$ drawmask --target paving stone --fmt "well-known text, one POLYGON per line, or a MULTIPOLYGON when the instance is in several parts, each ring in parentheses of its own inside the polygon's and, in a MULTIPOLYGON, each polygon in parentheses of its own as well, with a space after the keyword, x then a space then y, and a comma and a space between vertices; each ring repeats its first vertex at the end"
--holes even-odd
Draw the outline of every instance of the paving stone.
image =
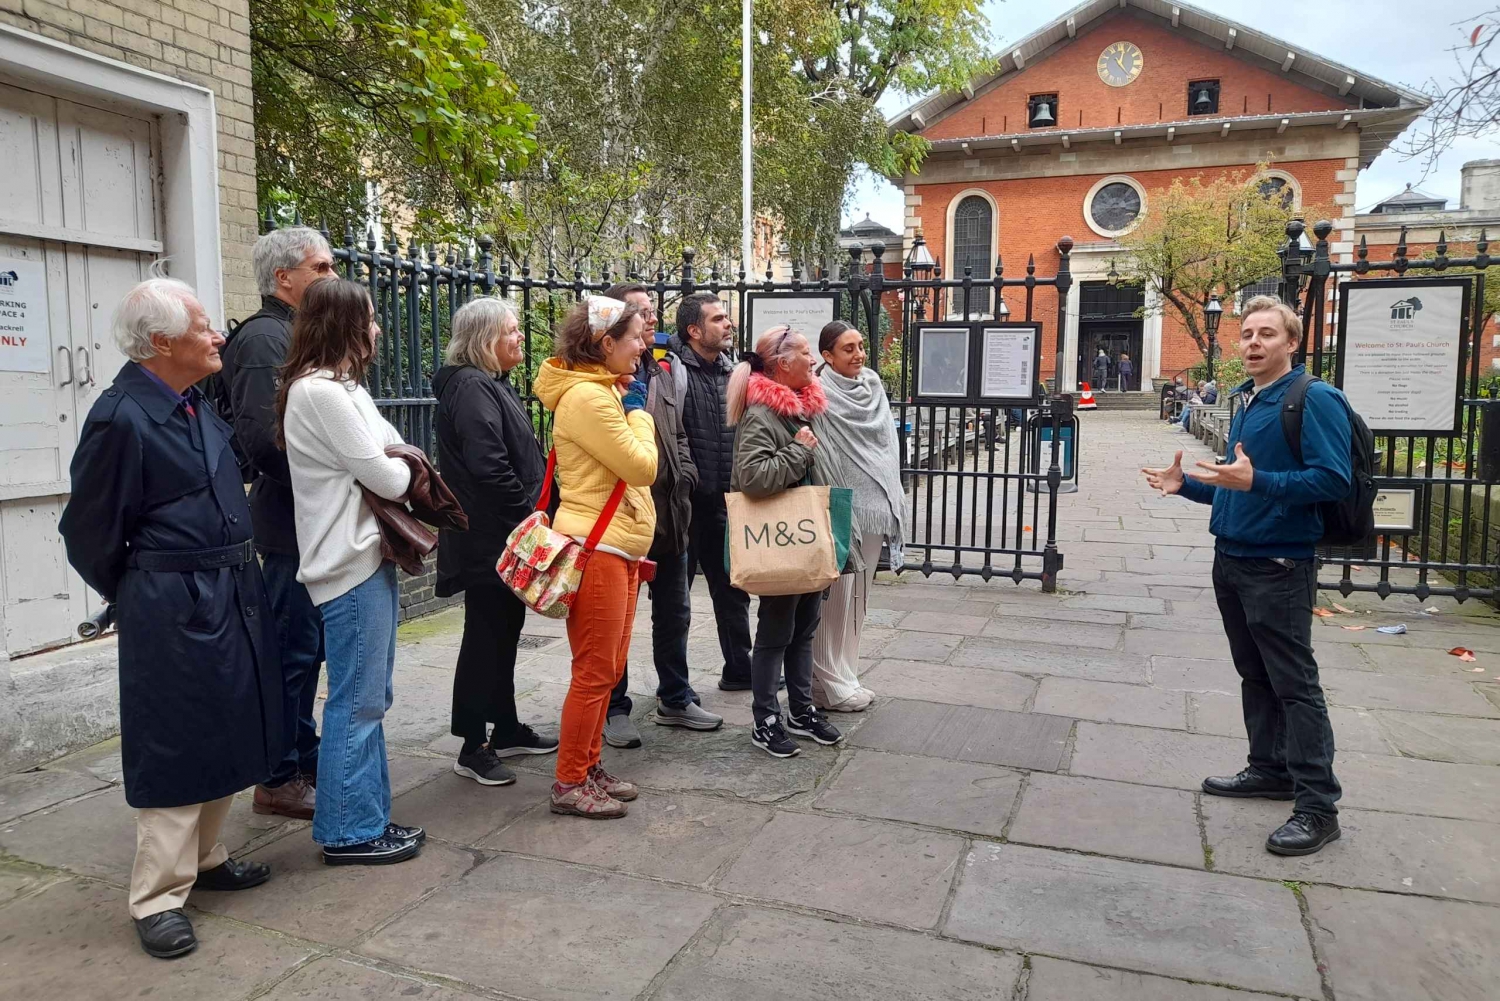
POLYGON ((1117 647, 1124 631, 1121 627, 1006 615, 1000 615, 988 623, 980 634, 987 637, 1066 646, 1111 650, 1117 647))
POLYGON ((357 949, 362 954, 402 964, 419 956, 422 969, 495 990, 544 1001, 574 1001, 581 998, 628 999, 640 993, 710 916, 719 901, 710 895, 649 881, 512 856, 499 856, 441 889, 357 949), (493 948, 474 948, 474 942, 497 943, 493 948))
POLYGON ((1180 637, 1196 638, 1208 628, 1201 617, 1175 614, 1152 614, 1132 613, 1130 617, 1130 629, 1135 630, 1154 630, 1162 632, 1180 634, 1174 637, 1162 637, 1160 641, 1163 648, 1160 652, 1166 653, 1173 649, 1180 649, 1189 656, 1194 651, 1195 643, 1194 639, 1185 639, 1180 637))
POLYGON ((1425 761, 1391 756, 1353 752, 1337 756, 1335 770, 1344 791, 1342 806, 1500 823, 1500 769, 1488 766, 1425 761))
MULTIPOLYGON (((1246 733, 1240 696, 1211 693, 1188 693, 1191 731, 1229 737, 1244 737, 1246 733)), ((1362 751, 1384 754, 1393 753, 1393 748, 1382 732, 1373 713, 1357 709, 1330 707, 1329 714, 1335 737, 1337 751, 1362 751)))
POLYGON ((51 768, 17 773, 0 778, 0 824, 98 789, 105 788, 107 783, 91 775, 72 770, 51 768))
POLYGON ((1152 656, 1151 661, 1151 685, 1161 689, 1200 692, 1215 692, 1223 694, 1238 695, 1241 687, 1241 680, 1232 663, 1226 660, 1211 660, 1173 656, 1152 656))
POLYGON ((1199 789, 1204 776, 1235 773, 1245 766, 1247 740, 1165 730, 1122 726, 1081 721, 1078 725, 1070 770, 1071 774, 1192 790, 1199 789))
MULTIPOLYGON (((552 781, 549 775, 517 771, 517 782, 501 787, 487 787, 452 773, 451 766, 445 772, 393 800, 392 815, 398 822, 423 825, 431 838, 467 845, 477 844, 488 835, 511 823, 548 798, 552 781)), ((550 763, 556 760, 550 756, 540 759, 550 763)))
POLYGON ((882 822, 782 812, 763 827, 718 884, 721 890, 925 930, 936 926, 965 843, 961 838, 882 822))
MULTIPOLYGON (((1120 596, 1147 599, 1151 597, 1148 582, 1139 578, 1127 578, 1124 574, 1110 575, 1107 572, 1103 579, 1092 581, 1076 589, 1079 596, 1120 596)), ((1075 607, 1086 610, 1094 606, 1083 604, 1075 607)))
POLYGON ((123 766, 120 747, 120 738, 117 736, 48 763, 48 769, 65 768, 83 772, 109 784, 119 784, 123 782, 123 766))
POLYGON ((906 584, 898 584, 889 586, 876 586, 871 589, 868 600, 869 607, 890 609, 902 611, 921 611, 931 613, 961 613, 965 611, 964 601, 967 596, 934 596, 925 589, 906 584))
POLYGON ((1401 754, 1422 759, 1490 765, 1500 765, 1500 721, 1481 719, 1399 712, 1377 712, 1371 716, 1401 754))
POLYGON ((1500 955, 1494 945, 1500 938, 1500 909, 1475 904, 1307 885, 1304 890, 1313 937, 1337 998, 1361 1001, 1493 1001, 1500 978, 1500 955))
POLYGON ((1107 610, 1130 613, 1164 614, 1167 610, 1165 601, 1159 598, 1113 593, 1103 593, 1091 588, 1089 593, 1068 599, 1065 603, 1069 608, 1107 610))
POLYGON ((860 750, 814 801, 819 808, 1000 837, 1020 787, 1022 774, 988 765, 860 750))
POLYGON ((1049 677, 1042 681, 1033 710, 1037 712, 1098 721, 1178 729, 1185 729, 1184 693, 1141 686, 1090 681, 1078 679, 1049 677))
POLYGON ((1185 977, 1254 989, 1320 997, 1321 984, 1293 893, 1279 884, 1239 877, 1009 845, 978 842, 968 854, 960 884, 943 930, 946 935, 991 945, 1170 976, 1185 977))
MULTIPOLYGON (((1383 674, 1414 677, 1436 677, 1468 680, 1500 676, 1500 656, 1479 652, 1474 662, 1466 662, 1448 653, 1446 649, 1414 649, 1371 647, 1362 649, 1374 670, 1383 674), (1480 675, 1470 670, 1475 667, 1485 668, 1485 673, 1480 675)), ((1465 645, 1460 641, 1452 645, 1456 647, 1465 645)))
POLYGON ((692 884, 705 884, 725 862, 737 855, 771 817, 771 810, 733 800, 696 796, 648 793, 630 804, 628 816, 609 824, 579 823, 577 818, 554 815, 543 802, 519 821, 482 842, 483 848, 540 856, 692 884))
POLYGON ((910 932, 832 922, 818 918, 748 907, 725 907, 716 912, 702 935, 677 958, 668 977, 654 996, 658 1001, 744 1001, 814 994, 825 1001, 869 1001, 872 997, 905 1001, 1009 1001, 1022 964, 1019 956, 948 942, 910 932))
POLYGON ((1090 528, 1085 531, 1085 541, 1089 543, 1108 543, 1139 544, 1172 547, 1212 546, 1214 542, 1213 537, 1200 524, 1196 531, 1150 531, 1098 529, 1090 528))
POLYGON ((1037 772, 1029 776, 1017 816, 1007 835, 1010 842, 1055 847, 1202 868, 1204 857, 1193 796, 1189 792, 1037 772))
POLYGON ((1189 587, 1177 585, 1161 585, 1151 584, 1149 590, 1150 596, 1176 601, 1198 601, 1212 596, 1209 589, 1201 587, 1189 587))
POLYGON ((897 635, 882 647, 881 657, 899 660, 919 660, 931 663, 945 662, 964 639, 959 634, 947 635, 922 632, 908 632, 897 629, 897 635))
POLYGON ((1078 677, 1090 680, 1142 684, 1149 682, 1149 661, 1146 657, 1101 650, 1067 650, 1052 646, 985 637, 965 638, 948 660, 952 665, 1014 671, 1018 673, 1078 677))
POLYGON ((900 628, 909 631, 936 633, 950 636, 955 635, 978 635, 988 622, 988 618, 984 616, 936 611, 914 611, 909 613, 902 619, 900 628))
POLYGON ((424 982, 411 976, 392 973, 359 965, 347 960, 329 957, 315 961, 288 978, 263 997, 264 1001, 410 1001, 479 1001, 479 996, 424 982))
POLYGON ((69 879, 0 910, 0 943, 4 943, 0 1001, 38 1001, 48 999, 151 997, 152 1001, 196 1001, 245 997, 305 959, 311 950, 306 946, 203 915, 192 915, 200 945, 194 952, 173 960, 168 971, 161 960, 145 955, 128 914, 126 891, 97 883, 69 879))
POLYGON ((890 659, 881 661, 865 678, 871 688, 888 697, 1020 711, 1037 689, 1037 681, 1020 675, 1002 671, 890 659))
POLYGON ((878 750, 1049 771, 1059 768, 1073 720, 1034 713, 1020 713, 892 699, 878 708, 872 717, 847 739, 850 744, 878 750))
POLYGON ((1336 705, 1355 706, 1368 709, 1391 709, 1479 717, 1500 718, 1500 710, 1476 692, 1470 682, 1456 679, 1396 677, 1368 672, 1325 670, 1319 673, 1329 703, 1336 705))
POLYGON ((605 746, 603 761, 612 772, 650 789, 684 792, 726 792, 751 801, 773 802, 800 792, 810 792, 836 761, 838 751, 802 742, 802 754, 790 759, 773 759, 752 745, 748 730, 732 727, 705 733, 653 726, 643 748, 623 750, 605 746))
POLYGON ((441 774, 451 774, 453 759, 393 753, 388 755, 388 768, 393 796, 399 796, 426 783, 441 774))
POLYGON ((1265 838, 1288 817, 1290 804, 1258 800, 1235 800, 1204 795, 1202 805, 1208 841, 1214 850, 1215 870, 1263 877, 1496 903, 1500 901, 1500 825, 1350 809, 1340 810, 1341 839, 1314 856, 1282 859, 1264 849, 1265 838))
POLYGON ((1027 1001, 1278 1001, 1273 996, 1169 979, 1151 975, 1096 967, 1033 955, 1026 997, 1027 1001))
POLYGON ((1058 600, 1057 596, 1043 596, 1050 600, 1044 602, 1036 601, 1002 600, 993 606, 993 615, 1014 615, 1060 621, 1110 625, 1125 625, 1128 620, 1128 612, 1089 608, 1072 607, 1067 600, 1058 600))
POLYGON ((26 894, 32 893, 48 885, 66 877, 49 870, 12 864, 0 864, 0 906, 26 894))
POLYGON ((1190 634, 1190 638, 1182 639, 1163 630, 1135 629, 1127 631, 1123 648, 1125 652, 1133 654, 1162 655, 1208 660, 1231 661, 1232 657, 1220 623, 1205 623, 1203 632, 1190 634))

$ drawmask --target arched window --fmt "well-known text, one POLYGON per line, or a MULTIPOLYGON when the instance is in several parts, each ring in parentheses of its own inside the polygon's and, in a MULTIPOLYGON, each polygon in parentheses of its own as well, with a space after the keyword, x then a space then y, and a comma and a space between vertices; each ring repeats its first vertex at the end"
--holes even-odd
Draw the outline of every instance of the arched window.
MULTIPOLYGON (((993 229, 993 211, 989 202, 981 196, 971 195, 962 200, 955 210, 953 226, 953 254, 952 269, 949 277, 959 279, 964 277, 966 267, 972 268, 972 274, 976 282, 992 280, 994 264, 993 229)), ((970 292, 968 303, 971 315, 988 314, 990 310, 991 289, 975 289, 970 292)), ((963 312, 964 304, 962 289, 950 291, 951 311, 956 314, 963 312)))

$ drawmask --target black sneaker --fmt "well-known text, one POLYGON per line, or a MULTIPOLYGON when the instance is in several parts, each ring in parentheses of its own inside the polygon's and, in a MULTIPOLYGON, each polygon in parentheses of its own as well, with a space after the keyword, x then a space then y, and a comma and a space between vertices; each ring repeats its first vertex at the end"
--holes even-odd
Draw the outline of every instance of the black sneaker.
POLYGON ((800 749, 796 743, 790 739, 778 716, 771 715, 766 717, 762 723, 756 725, 752 732, 752 742, 772 756, 780 758, 787 758, 799 755, 800 749))
POLYGON ((1266 843, 1267 850, 1275 854, 1286 856, 1300 856, 1316 853, 1329 842, 1340 838, 1341 831, 1336 817, 1300 811, 1295 811, 1286 823, 1270 835, 1266 843))
POLYGON ((427 835, 424 828, 417 826, 405 826, 392 823, 388 823, 385 832, 385 837, 394 840, 411 840, 420 844, 424 843, 427 835))
POLYGON ((497 757, 505 757, 523 755, 543 755, 555 752, 560 744, 556 737, 543 737, 528 725, 521 724, 509 740, 501 741, 495 734, 491 735, 490 745, 497 757))
POLYGON ((750 690, 752 686, 750 680, 737 680, 721 677, 717 686, 722 691, 746 691, 750 690))
POLYGON ((484 786, 499 786, 513 784, 516 780, 515 774, 501 762, 495 752, 482 745, 479 749, 469 754, 460 754, 453 766, 454 773, 473 780, 484 786))
POLYGON ((801 713, 789 713, 786 730, 791 734, 810 738, 823 745, 830 746, 839 743, 843 738, 841 731, 834 726, 815 708, 809 708, 801 713))
POLYGON ((1275 800, 1290 800, 1294 798, 1294 792, 1290 783, 1271 780, 1253 769, 1248 767, 1233 776, 1213 776, 1203 779, 1202 790, 1211 795, 1234 798, 1265 798, 1275 800))
POLYGON ((366 842, 345 846, 323 846, 323 858, 326 865, 382 865, 399 863, 415 857, 420 852, 421 844, 412 840, 398 840, 383 835, 366 842))

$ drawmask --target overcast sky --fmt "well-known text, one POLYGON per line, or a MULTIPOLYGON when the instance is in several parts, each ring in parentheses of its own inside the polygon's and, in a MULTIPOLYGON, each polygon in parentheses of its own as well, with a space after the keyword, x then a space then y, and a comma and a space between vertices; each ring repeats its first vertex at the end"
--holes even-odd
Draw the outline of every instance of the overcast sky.
MULTIPOLYGON (((1495 0, 1362 0, 1358 3, 1272 3, 1267 0, 1194 0, 1194 5, 1282 39, 1387 82, 1419 88, 1435 77, 1443 81, 1456 73, 1452 47, 1468 39, 1461 23, 1493 7, 1495 0)), ((1485 141, 1468 140, 1447 153, 1424 180, 1421 160, 1406 160, 1390 149, 1359 175, 1358 208, 1362 210, 1412 183, 1433 195, 1449 198, 1449 208, 1458 208, 1460 166, 1468 160, 1500 157, 1500 134, 1485 141)), ((996 48, 1019 41, 1057 16, 1064 4, 990 0, 986 4, 996 48)), ((860 220, 867 214, 898 232, 902 230, 902 197, 897 188, 881 178, 860 177, 845 213, 847 221, 860 220)), ((881 106, 890 115, 912 103, 912 95, 887 94, 881 106)))

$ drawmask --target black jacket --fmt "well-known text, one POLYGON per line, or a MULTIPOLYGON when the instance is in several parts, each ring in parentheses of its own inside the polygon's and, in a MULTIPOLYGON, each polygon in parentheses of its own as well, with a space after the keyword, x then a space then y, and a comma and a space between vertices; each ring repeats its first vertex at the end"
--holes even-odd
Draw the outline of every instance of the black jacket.
POLYGON ((647 409, 654 421, 658 458, 657 476, 651 490, 656 514, 656 529, 651 551, 653 558, 682 555, 687 549, 692 512, 691 497, 698 481, 698 474, 684 426, 672 370, 683 365, 680 359, 669 355, 665 367, 649 351, 642 356, 641 376, 648 386, 647 409))
POLYGON ((291 479, 286 454, 276 444, 276 419, 275 408, 279 371, 290 345, 293 312, 290 306, 275 297, 263 297, 261 310, 236 329, 221 352, 224 367, 219 375, 228 392, 231 413, 221 415, 232 424, 239 449, 249 465, 251 487, 249 498, 256 547, 263 552, 298 555, 291 479))
POLYGON ((722 354, 712 363, 705 361, 691 348, 674 335, 668 346, 681 360, 673 375, 692 458, 699 474, 695 493, 701 495, 722 494, 729 491, 733 461, 735 430, 726 423, 726 386, 733 366, 727 354, 722 354))
POLYGON ((534 434, 531 421, 519 395, 507 377, 491 375, 473 366, 445 366, 438 371, 433 383, 438 402, 436 425, 439 471, 469 517, 468 531, 440 530, 435 594, 447 597, 478 583, 498 583, 495 565, 513 528, 534 510, 545 473, 545 456, 534 434))
POLYGON ((216 549, 251 539, 251 520, 227 425, 198 397, 193 418, 135 363, 127 363, 90 410, 71 464, 72 494, 59 525, 70 563, 88 585, 116 607, 122 751, 126 800, 134 808, 165 808, 202 803, 233 794, 267 779, 284 754, 281 669, 274 623, 257 561, 192 571, 148 571, 132 566, 135 552, 216 549))

